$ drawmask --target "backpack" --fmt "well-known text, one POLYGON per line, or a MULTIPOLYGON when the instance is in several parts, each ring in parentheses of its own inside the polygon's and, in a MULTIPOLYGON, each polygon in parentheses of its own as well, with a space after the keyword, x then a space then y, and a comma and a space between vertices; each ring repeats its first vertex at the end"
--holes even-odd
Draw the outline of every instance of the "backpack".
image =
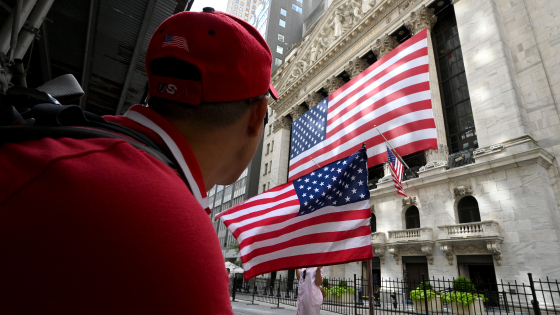
POLYGON ((104 138, 121 139, 126 141, 135 148, 142 150, 156 158, 174 170, 177 168, 161 147, 145 135, 129 128, 105 120, 99 115, 85 111, 76 105, 62 105, 54 98, 47 93, 36 89, 19 87, 9 89, 6 94, 0 94, 0 146, 6 143, 17 143, 44 138, 65 138, 81 139, 104 138))

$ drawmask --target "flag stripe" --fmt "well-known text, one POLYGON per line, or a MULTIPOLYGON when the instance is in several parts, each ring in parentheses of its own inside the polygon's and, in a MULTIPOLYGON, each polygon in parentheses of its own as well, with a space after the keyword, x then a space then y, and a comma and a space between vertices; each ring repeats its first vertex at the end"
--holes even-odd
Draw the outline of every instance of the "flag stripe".
POLYGON ((225 224, 236 238, 246 231, 258 227, 262 226, 264 224, 269 225, 282 223, 291 219, 296 215, 300 207, 299 203, 298 205, 289 206, 268 214, 264 216, 243 221, 243 222, 232 224, 231 225, 225 224))
POLYGON ((370 243, 369 245, 336 251, 330 251, 326 253, 314 253, 302 254, 295 256, 285 257, 272 260, 267 264, 262 264, 254 266, 251 270, 246 270, 244 276, 247 279, 257 276, 257 275, 275 271, 317 266, 317 262, 322 262, 323 265, 330 265, 368 260, 372 255, 372 248, 370 243))
POLYGON ((349 221, 366 218, 370 217, 369 207, 363 211, 359 210, 359 211, 354 210, 343 212, 337 212, 320 215, 312 218, 285 226, 284 228, 268 232, 261 232, 245 239, 241 242, 243 246, 245 246, 277 238, 283 235, 287 235, 297 231, 303 232, 304 228, 308 227, 312 227, 328 223, 349 221))
MULTIPOLYGON (((254 250, 246 254, 241 254, 242 261, 250 261, 256 257, 281 251, 292 247, 310 244, 315 244, 329 242, 334 242, 338 240, 358 237, 366 235, 371 235, 371 232, 369 224, 369 218, 363 220, 349 221, 347 226, 352 227, 346 230, 343 229, 335 223, 329 224, 325 224, 325 226, 332 227, 336 227, 337 231, 319 233, 315 233, 307 235, 302 235, 299 233, 293 233, 299 236, 285 241, 273 243, 267 246, 261 246, 254 248, 254 250), (362 226, 355 228, 355 224, 359 224, 362 226)), ((253 244, 258 246, 260 244, 253 244)))
MULTIPOLYGON (((329 107, 328 119, 335 123, 337 118, 339 118, 346 111, 368 99, 382 92, 402 80, 409 77, 427 72, 429 60, 427 56, 410 56, 411 57, 417 57, 406 64, 400 65, 393 71, 378 79, 374 78, 367 82, 366 81, 367 86, 360 90, 356 90, 352 93, 348 95, 348 99, 341 100, 342 103, 335 110, 331 111, 329 107)), ((420 55, 424 52, 423 51, 419 51, 415 54, 420 55)))
POLYGON ((254 211, 250 212, 251 211, 238 212, 227 217, 228 224, 232 224, 242 222, 246 220, 257 218, 270 213, 276 213, 283 208, 290 206, 299 205, 299 201, 295 192, 291 192, 290 191, 291 195, 285 197, 287 198, 272 201, 270 204, 262 204, 254 207, 254 211))
MULTIPOLYGON (((319 211, 314 212, 302 217, 298 216, 296 217, 292 216, 287 220, 276 220, 268 219, 262 220, 260 225, 252 226, 251 229, 245 229, 245 233, 240 233, 238 236, 234 234, 240 245, 247 238, 251 236, 265 235, 267 233, 278 231, 302 221, 305 221, 309 223, 314 223, 329 222, 327 221, 310 221, 317 217, 324 216, 325 214, 343 219, 345 217, 344 213, 348 212, 352 212, 358 209, 369 209, 369 200, 365 200, 357 203, 340 206, 328 206, 319 211)), ((291 232, 291 229, 286 229, 285 232, 291 232)), ((296 228, 300 228, 300 226, 296 226, 296 228)))
POLYGON ((276 187, 250 199, 244 202, 226 210, 218 214, 215 218, 217 219, 221 217, 225 220, 249 213, 253 211, 252 207, 256 206, 263 205, 283 199, 293 195, 294 193, 293 186, 291 182, 286 184, 276 187))
POLYGON ((364 239, 371 244, 371 231, 369 235, 340 240, 335 242, 315 243, 296 246, 291 247, 271 253, 256 257, 248 261, 244 262, 244 268, 246 272, 255 266, 263 263, 283 257, 289 257, 301 255, 301 253, 323 253, 327 251, 336 251, 358 247, 362 247, 364 243, 364 239))

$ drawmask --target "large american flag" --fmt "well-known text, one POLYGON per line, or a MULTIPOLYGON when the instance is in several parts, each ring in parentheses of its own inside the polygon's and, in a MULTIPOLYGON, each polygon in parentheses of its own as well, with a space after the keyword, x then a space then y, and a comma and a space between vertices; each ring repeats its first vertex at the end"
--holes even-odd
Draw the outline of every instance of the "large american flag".
POLYGON ((166 35, 162 44, 162 47, 172 46, 184 49, 187 51, 189 51, 186 39, 183 37, 179 36, 175 36, 166 34, 166 35))
POLYGON ((221 218, 229 230, 238 241, 241 259, 245 270, 244 277, 248 279, 267 272, 322 265, 330 265, 372 259, 370 220, 371 214, 367 181, 367 156, 365 148, 346 158, 325 165, 313 172, 296 180, 272 189, 225 211, 217 215, 215 219, 221 218))
POLYGON ((303 115, 294 121, 292 128, 292 135, 289 168, 289 180, 293 180, 316 169, 316 164, 327 164, 353 153, 360 144, 367 143, 368 165, 373 166, 386 161, 384 138, 375 130, 375 124, 401 156, 428 149, 437 149, 436 129, 432 109, 429 81, 427 31, 424 30, 397 47, 303 115))
POLYGON ((403 164, 396 157, 388 146, 387 147, 388 160, 393 182, 398 194, 403 195, 401 196, 407 197, 403 187, 402 188, 403 168, 403 164))

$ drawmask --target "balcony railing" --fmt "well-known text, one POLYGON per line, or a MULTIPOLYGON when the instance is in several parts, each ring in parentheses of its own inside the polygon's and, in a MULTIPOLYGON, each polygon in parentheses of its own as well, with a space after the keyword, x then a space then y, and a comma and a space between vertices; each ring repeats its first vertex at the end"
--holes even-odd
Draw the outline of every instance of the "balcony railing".
POLYGON ((438 227, 440 230, 440 234, 438 239, 442 240, 445 239, 456 239, 473 238, 496 237, 500 237, 499 226, 498 222, 491 220, 486 221, 467 223, 451 225, 439 226, 438 227))
POLYGON ((432 228, 419 228, 415 229, 411 229, 390 231, 388 233, 388 243, 400 243, 415 242, 432 241, 433 237, 432 228))

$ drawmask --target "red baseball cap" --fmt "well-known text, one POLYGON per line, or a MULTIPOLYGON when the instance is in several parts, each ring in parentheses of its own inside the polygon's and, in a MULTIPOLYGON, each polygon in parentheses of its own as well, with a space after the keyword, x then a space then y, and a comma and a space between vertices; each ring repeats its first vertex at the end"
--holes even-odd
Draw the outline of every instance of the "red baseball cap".
POLYGON ((161 98, 198 106, 201 103, 237 101, 256 97, 269 92, 274 99, 278 99, 278 94, 270 82, 271 75, 272 55, 266 42, 255 28, 246 22, 234 16, 205 7, 203 12, 180 12, 166 19, 157 29, 150 41, 145 58, 150 95, 161 98), (175 58, 193 65, 200 71, 200 76, 194 80, 182 79, 170 76, 156 75, 151 67, 153 61, 168 58, 175 58))

